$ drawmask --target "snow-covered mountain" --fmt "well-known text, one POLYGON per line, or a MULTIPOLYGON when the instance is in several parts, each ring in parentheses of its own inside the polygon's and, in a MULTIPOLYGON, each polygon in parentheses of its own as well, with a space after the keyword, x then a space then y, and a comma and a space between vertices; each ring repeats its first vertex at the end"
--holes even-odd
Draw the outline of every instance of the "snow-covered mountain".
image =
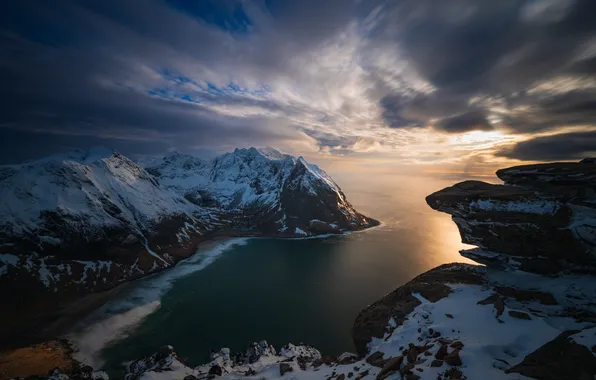
POLYGON ((156 176, 162 185, 190 201, 202 207, 217 209, 231 218, 236 218, 239 225, 271 233, 290 233, 305 234, 357 229, 370 225, 365 217, 354 210, 337 184, 323 170, 305 161, 302 157, 298 158, 283 154, 271 148, 265 149, 239 149, 207 161, 190 156, 176 153, 165 157, 161 163, 148 167, 148 171, 156 176))
MULTIPOLYGON (((295 158, 271 149, 239 149, 212 159, 204 159, 175 153, 152 161, 147 168, 109 149, 99 148, 90 151, 78 151, 14 165, 0 166, 0 293, 0 297, 10 306, 30 307, 34 300, 43 299, 44 312, 52 312, 78 296, 101 290, 107 290, 122 282, 159 271, 194 253, 198 243, 214 235, 251 235, 291 237, 356 230, 379 224, 354 210, 339 187, 324 171, 300 158, 295 158)), ((21 323, 18 318, 2 324, 10 330, 21 323)))

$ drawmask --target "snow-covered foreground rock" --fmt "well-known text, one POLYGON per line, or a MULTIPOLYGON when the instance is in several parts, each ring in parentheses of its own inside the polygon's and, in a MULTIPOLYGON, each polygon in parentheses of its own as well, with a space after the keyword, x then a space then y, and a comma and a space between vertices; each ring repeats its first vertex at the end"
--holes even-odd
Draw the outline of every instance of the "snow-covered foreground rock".
MULTIPOLYGON (((54 156, 17 165, 0 166, 0 303, 3 309, 13 311, 0 316, 0 347, 43 337, 37 328, 54 321, 58 314, 72 313, 78 308, 93 307, 77 301, 85 295, 114 288, 118 284, 164 270, 196 252, 198 244, 214 236, 260 236, 299 237, 357 230, 377 225, 377 221, 364 217, 352 207, 339 187, 324 171, 300 158, 284 155, 274 150, 240 149, 208 161, 176 153, 154 161, 147 169, 109 148, 100 148, 89 151, 54 156)), ((102 303, 100 298, 90 303, 102 303)))
POLYGON ((551 278, 519 271, 505 272, 464 264, 447 264, 423 274, 371 305, 360 313, 354 324, 353 335, 358 348, 365 356, 378 351, 383 354, 382 358, 403 356, 402 373, 406 367, 422 379, 436 379, 439 374, 447 378, 488 379, 574 379, 591 378, 596 372, 596 329, 596 306, 593 302, 596 297, 596 282, 592 275, 576 275, 559 278, 551 278), (561 351, 551 356, 540 351, 554 340, 561 351))

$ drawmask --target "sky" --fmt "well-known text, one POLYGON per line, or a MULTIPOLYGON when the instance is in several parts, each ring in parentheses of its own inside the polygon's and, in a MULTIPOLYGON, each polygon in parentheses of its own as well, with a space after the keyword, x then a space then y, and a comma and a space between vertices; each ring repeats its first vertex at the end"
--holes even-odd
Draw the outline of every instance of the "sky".
POLYGON ((398 166, 441 172, 485 173, 507 165, 539 161, 576 160, 596 153, 596 0, 389 0, 124 0, 34 1, 4 2, 0 5, 0 163, 11 163, 73 149, 104 145, 128 154, 157 154, 173 150, 188 152, 207 150, 228 151, 238 147, 269 146, 321 162, 358 167, 362 171, 394 170, 398 166))

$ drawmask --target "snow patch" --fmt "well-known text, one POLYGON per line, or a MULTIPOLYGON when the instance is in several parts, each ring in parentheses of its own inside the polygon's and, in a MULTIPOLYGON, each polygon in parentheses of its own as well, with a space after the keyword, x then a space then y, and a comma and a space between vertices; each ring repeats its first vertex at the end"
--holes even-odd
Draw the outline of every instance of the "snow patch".
POLYGON ((307 236, 308 234, 304 231, 301 229, 297 227, 296 227, 294 232, 297 234, 307 236))
MULTIPOLYGON (((400 347, 407 347, 408 343, 419 344, 418 337, 424 337, 430 328, 441 333, 441 337, 462 341, 465 347, 459 352, 463 365, 459 368, 468 379, 502 379, 504 375, 503 370, 492 365, 495 361, 504 360, 512 364, 521 361, 525 356, 559 335, 561 331, 551 325, 550 321, 544 318, 533 316, 531 320, 512 318, 507 312, 511 309, 506 306, 500 322, 495 316, 493 305, 477 305, 478 301, 487 298, 493 292, 478 285, 459 285, 451 285, 453 293, 435 303, 430 302, 417 293, 412 294, 421 302, 403 324, 385 335, 382 339, 374 338, 369 345, 369 352, 380 351, 388 357, 401 355, 400 347)), ((445 370, 445 366, 437 368, 430 366, 431 359, 417 366, 423 368, 424 378, 435 379, 445 370)), ((436 344, 430 351, 434 356, 440 345, 436 344)), ((513 374, 512 379, 517 378, 513 374)))
POLYGON ((513 212, 539 214, 554 214, 559 210, 560 206, 558 202, 550 200, 523 201, 507 202, 502 202, 490 200, 478 200, 470 203, 470 207, 472 210, 477 209, 504 212, 513 212))
POLYGON ((592 350, 593 347, 596 347, 596 327, 592 327, 579 332, 579 333, 572 335, 571 338, 574 342, 585 346, 589 349, 592 350))

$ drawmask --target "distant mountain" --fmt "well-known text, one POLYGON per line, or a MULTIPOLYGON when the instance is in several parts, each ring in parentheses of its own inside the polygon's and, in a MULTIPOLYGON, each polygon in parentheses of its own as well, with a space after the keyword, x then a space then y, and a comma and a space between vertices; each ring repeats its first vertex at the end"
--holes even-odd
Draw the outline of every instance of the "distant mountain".
POLYGON ((163 186, 201 207, 215 209, 239 227, 243 226, 263 232, 305 235, 320 233, 337 233, 343 230, 353 230, 363 228, 376 223, 368 220, 353 208, 337 184, 323 170, 305 161, 302 157, 298 158, 283 154, 271 148, 265 149, 237 149, 232 153, 227 153, 212 160, 206 161, 187 155, 175 154, 165 157, 161 163, 148 167, 147 171, 153 174, 163 186))
MULTIPOLYGON (((352 207, 339 187, 324 171, 300 158, 289 156, 272 149, 239 149, 212 159, 204 159, 176 153, 154 160, 147 160, 145 168, 122 155, 107 148, 99 148, 89 151, 78 151, 14 165, 0 167, 0 296, 8 305, 36 312, 40 309, 50 314, 82 295, 111 288, 119 283, 159 271, 194 253, 200 242, 214 235, 299 237, 357 230, 377 225, 377 221, 365 217, 352 207)), ((23 322, 17 318, 3 324, 9 331, 23 322)))

